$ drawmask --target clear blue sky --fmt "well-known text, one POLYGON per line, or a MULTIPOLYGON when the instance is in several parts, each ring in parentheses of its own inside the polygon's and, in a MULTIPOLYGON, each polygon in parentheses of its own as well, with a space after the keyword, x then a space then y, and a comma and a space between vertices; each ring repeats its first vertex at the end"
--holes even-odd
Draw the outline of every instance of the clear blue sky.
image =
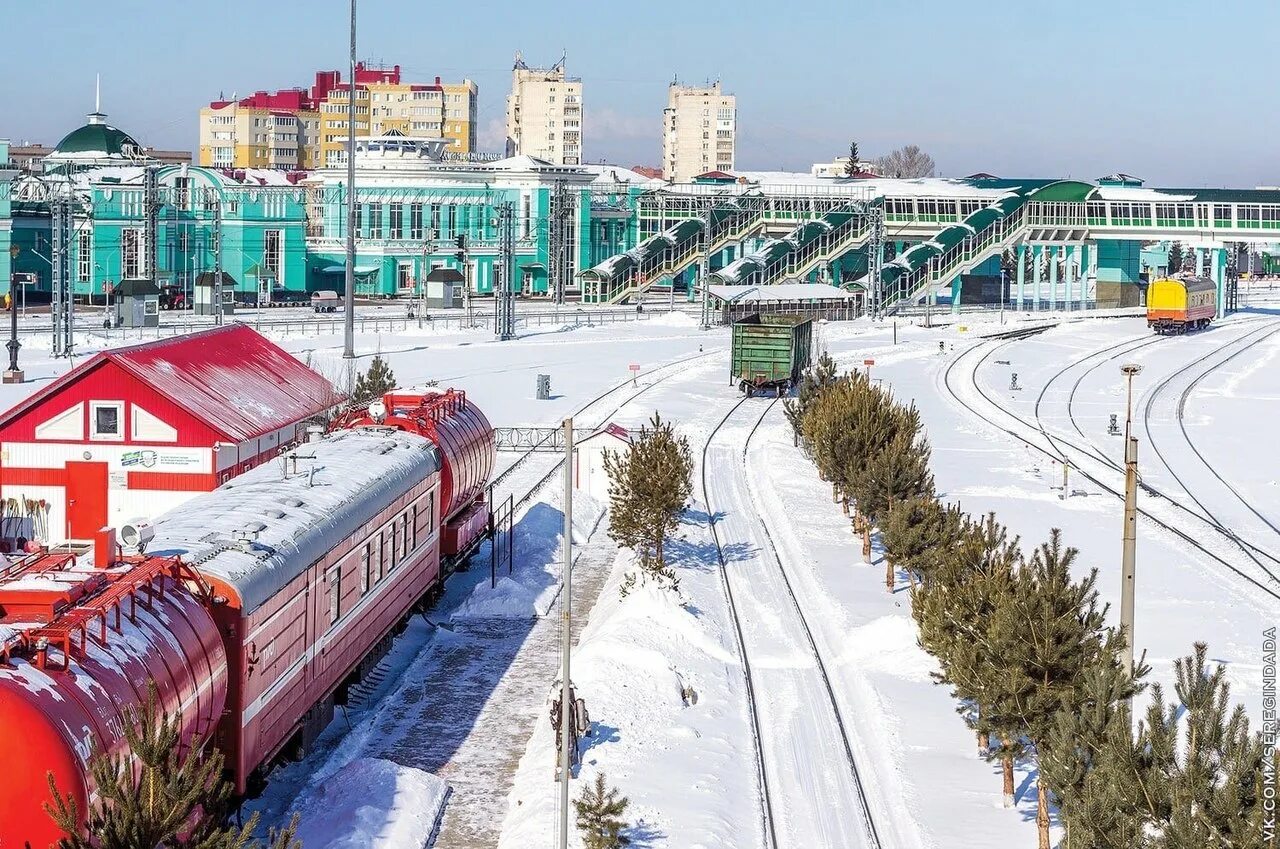
MULTIPOLYGON (((719 77, 739 101, 738 167, 745 169, 803 168, 842 153, 853 137, 868 156, 911 142, 933 154, 944 176, 984 170, 1003 176, 1071 176, 1089 178, 1121 169, 1167 186, 1280 184, 1276 137, 1280 122, 1276 59, 1280 46, 1280 4, 1272 0, 1237 0, 1227 3, 1137 0, 993 0, 896 2, 819 0, 791 3, 716 0, 452 2, 425 0, 362 0, 359 55, 400 65, 411 79, 471 77, 479 86, 481 146, 498 147, 513 53, 519 48, 531 64, 550 64, 567 50, 569 73, 585 78, 585 156, 627 164, 659 164, 661 111, 672 75, 691 83, 719 77)), ((102 72, 103 107, 113 122, 150 146, 195 148, 197 108, 218 95, 309 84, 314 69, 346 66, 346 0, 55 0, 4 4, 5 43, 0 49, 0 137, 54 143, 92 107, 94 73, 102 72), (187 7, 216 10, 217 20, 183 10, 187 7)))

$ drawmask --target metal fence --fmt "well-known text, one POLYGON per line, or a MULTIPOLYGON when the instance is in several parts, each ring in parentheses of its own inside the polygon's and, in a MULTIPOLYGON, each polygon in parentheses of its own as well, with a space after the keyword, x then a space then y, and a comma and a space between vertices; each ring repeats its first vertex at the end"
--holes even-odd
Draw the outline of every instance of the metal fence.
MULTIPOLYGON (((470 329, 493 331, 494 317, 491 311, 476 311, 470 317, 451 313, 439 315, 356 318, 354 324, 357 334, 402 333, 417 330, 440 332, 470 329)), ((619 310, 595 309, 531 310, 516 313, 517 331, 550 326, 594 327, 598 325, 648 320, 652 313, 630 309, 619 310)), ((78 322, 75 328, 76 335, 115 344, 185 335, 209 329, 215 325, 207 320, 167 322, 148 328, 106 328, 97 323, 78 322)), ((260 318, 247 316, 229 319, 227 323, 240 323, 264 332, 288 336, 341 334, 344 324, 341 318, 260 318)), ((47 324, 19 326, 19 336, 26 338, 48 336, 53 332, 47 324)))

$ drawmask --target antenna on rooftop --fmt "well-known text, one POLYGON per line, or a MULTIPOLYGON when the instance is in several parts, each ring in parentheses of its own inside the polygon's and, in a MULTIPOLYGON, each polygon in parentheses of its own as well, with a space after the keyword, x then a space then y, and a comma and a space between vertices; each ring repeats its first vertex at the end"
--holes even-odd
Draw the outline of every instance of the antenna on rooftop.
POLYGON ((100 104, 100 73, 95 75, 95 113, 101 113, 100 104))

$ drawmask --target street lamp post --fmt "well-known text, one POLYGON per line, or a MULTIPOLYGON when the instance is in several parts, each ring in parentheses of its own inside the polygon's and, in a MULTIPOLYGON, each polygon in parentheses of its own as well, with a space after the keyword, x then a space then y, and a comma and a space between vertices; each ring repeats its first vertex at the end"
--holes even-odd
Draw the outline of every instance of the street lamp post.
MULTIPOLYGON (((18 324, 17 320, 18 310, 16 291, 19 281, 20 275, 11 269, 9 293, 10 329, 10 338, 6 345, 10 357, 9 366, 3 374, 3 383, 7 384, 20 383, 24 382, 24 374, 18 364, 18 354, 21 344, 18 339, 18 324)), ((11 262, 15 262, 20 252, 20 247, 12 243, 9 250, 11 262)))
POLYGON ((1137 364, 1129 363, 1121 366, 1121 371, 1126 379, 1125 485, 1122 558, 1121 627, 1126 643, 1123 665, 1127 675, 1132 676, 1134 659, 1134 607, 1136 575, 1136 506, 1137 484, 1137 438, 1132 435, 1132 380, 1143 368, 1137 364))

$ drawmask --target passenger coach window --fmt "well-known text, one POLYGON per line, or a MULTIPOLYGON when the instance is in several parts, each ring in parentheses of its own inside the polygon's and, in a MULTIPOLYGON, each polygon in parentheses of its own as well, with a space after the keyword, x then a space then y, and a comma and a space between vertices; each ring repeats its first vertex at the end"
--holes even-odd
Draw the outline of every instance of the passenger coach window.
POLYGON ((409 519, 407 513, 402 515, 401 519, 402 527, 402 556, 407 556, 411 549, 410 542, 409 519))
POLYGON ((341 580, 341 572, 340 565, 335 565, 329 574, 330 610, 330 625, 336 623, 339 618, 340 614, 341 580))
POLYGON ((393 522, 391 525, 391 569, 394 570, 397 564, 398 545, 397 534, 397 525, 393 522))
POLYGON ((361 593, 363 594, 368 591, 369 586, 372 581, 371 566, 371 545, 367 542, 363 547, 361 558, 361 593))

